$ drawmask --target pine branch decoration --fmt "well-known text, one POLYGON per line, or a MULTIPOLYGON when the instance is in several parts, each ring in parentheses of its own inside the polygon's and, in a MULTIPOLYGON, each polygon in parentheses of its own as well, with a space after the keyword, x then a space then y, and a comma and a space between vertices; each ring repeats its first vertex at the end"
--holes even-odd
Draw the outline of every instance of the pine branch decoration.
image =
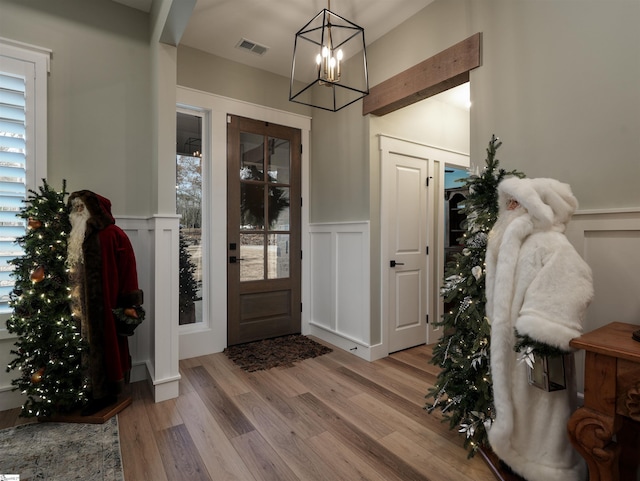
POLYGON ((493 396, 489 363, 490 349, 490 327, 485 315, 485 277, 484 262, 489 233, 498 216, 498 199, 497 186, 507 176, 525 176, 518 172, 501 170, 496 154, 502 143, 493 135, 487 147, 486 166, 480 175, 471 175, 463 180, 468 193, 463 212, 466 218, 464 235, 458 240, 463 249, 446 266, 441 296, 446 304, 451 306, 438 324, 443 327, 444 334, 433 350, 432 363, 442 368, 435 384, 426 396, 428 401, 425 407, 429 413, 440 411, 444 421, 449 423, 450 429, 456 429, 465 436, 464 445, 471 457, 482 447, 488 445, 486 428, 493 420, 493 396))

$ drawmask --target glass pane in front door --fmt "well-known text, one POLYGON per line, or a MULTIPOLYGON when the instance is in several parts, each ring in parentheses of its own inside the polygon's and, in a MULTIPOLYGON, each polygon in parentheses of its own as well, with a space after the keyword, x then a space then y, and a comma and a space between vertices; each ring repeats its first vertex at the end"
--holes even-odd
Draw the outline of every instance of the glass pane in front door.
POLYGON ((265 262, 264 255, 264 234, 260 233, 254 233, 250 234, 242 233, 240 236, 240 282, 261 280, 265 278, 264 269, 265 262))
POLYGON ((268 141, 269 145, 268 154, 268 165, 267 170, 270 182, 274 182, 288 184, 290 179, 290 142, 287 140, 269 137, 268 141))
POLYGON ((268 237, 269 241, 268 250, 268 279, 288 278, 290 273, 289 264, 289 252, 290 234, 270 234, 268 237))
POLYGON ((265 214, 264 209, 265 206, 264 197, 265 188, 263 184, 250 181, 241 181, 240 188, 241 217, 240 230, 256 230, 263 231, 264 227, 265 214))
POLYGON ((289 218, 289 209, 290 205, 289 192, 289 187, 276 187, 270 186, 268 200, 269 230, 274 231, 286 231, 290 229, 289 218))
POLYGON ((255 180, 260 181, 264 180, 264 136, 257 134, 242 132, 240 134, 240 178, 243 180, 255 180))

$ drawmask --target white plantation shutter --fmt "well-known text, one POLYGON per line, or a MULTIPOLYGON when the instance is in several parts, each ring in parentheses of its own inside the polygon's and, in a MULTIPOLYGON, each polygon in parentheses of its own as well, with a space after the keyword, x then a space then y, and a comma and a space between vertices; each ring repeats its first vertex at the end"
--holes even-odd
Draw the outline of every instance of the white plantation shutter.
POLYGON ((24 234, 24 221, 15 215, 20 211, 26 192, 26 121, 25 80, 0 71, 0 314, 10 312, 7 304, 13 284, 11 274, 12 266, 7 262, 21 253, 19 246, 15 242, 15 238, 24 234))
MULTIPOLYGON (((22 254, 22 250, 15 240, 25 232, 25 221, 16 216, 24 205, 23 201, 26 197, 28 189, 35 189, 40 179, 46 177, 46 79, 50 52, 34 47, 16 43, 0 38, 0 320, 4 320, 9 316, 11 311, 8 305, 9 295, 13 288, 14 281, 11 275, 13 266, 9 265, 10 260, 22 254)), ((0 331, 5 327, 3 321, 0 325, 0 331)))

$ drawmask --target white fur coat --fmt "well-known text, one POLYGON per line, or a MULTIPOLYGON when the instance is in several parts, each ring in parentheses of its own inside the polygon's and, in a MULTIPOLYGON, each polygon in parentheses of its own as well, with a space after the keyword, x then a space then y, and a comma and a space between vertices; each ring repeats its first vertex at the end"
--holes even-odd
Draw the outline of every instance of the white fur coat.
POLYGON ((497 455, 515 471, 530 481, 585 481, 586 465, 569 442, 566 425, 575 405, 576 390, 575 379, 569 379, 567 390, 546 392, 528 384, 526 363, 519 361, 515 350, 515 330, 540 342, 570 351, 569 341, 581 334, 584 315, 593 294, 591 270, 562 234, 577 205, 568 185, 549 179, 523 179, 511 178, 503 181, 499 187, 501 214, 508 199, 516 199, 525 211, 508 224, 498 245, 490 238, 486 260, 487 315, 491 324, 491 365, 495 410, 495 420, 488 432, 490 444, 497 455))

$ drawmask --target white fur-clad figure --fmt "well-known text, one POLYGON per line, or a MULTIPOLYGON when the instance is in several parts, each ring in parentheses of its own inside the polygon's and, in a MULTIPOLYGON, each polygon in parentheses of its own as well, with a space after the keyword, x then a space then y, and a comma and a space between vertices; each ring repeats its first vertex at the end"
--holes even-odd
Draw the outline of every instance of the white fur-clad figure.
POLYGON ((526 363, 521 361, 514 349, 517 333, 549 346, 570 352, 569 340, 580 335, 586 310, 593 296, 592 271, 565 237, 564 231, 578 204, 569 186, 554 179, 509 177, 498 185, 499 217, 489 237, 486 256, 486 311, 491 327, 491 366, 495 411, 495 420, 488 430, 489 442, 495 453, 514 471, 529 481, 584 481, 587 476, 585 463, 569 442, 566 423, 576 406, 576 377, 567 379, 567 389, 547 392, 529 384, 526 363))

